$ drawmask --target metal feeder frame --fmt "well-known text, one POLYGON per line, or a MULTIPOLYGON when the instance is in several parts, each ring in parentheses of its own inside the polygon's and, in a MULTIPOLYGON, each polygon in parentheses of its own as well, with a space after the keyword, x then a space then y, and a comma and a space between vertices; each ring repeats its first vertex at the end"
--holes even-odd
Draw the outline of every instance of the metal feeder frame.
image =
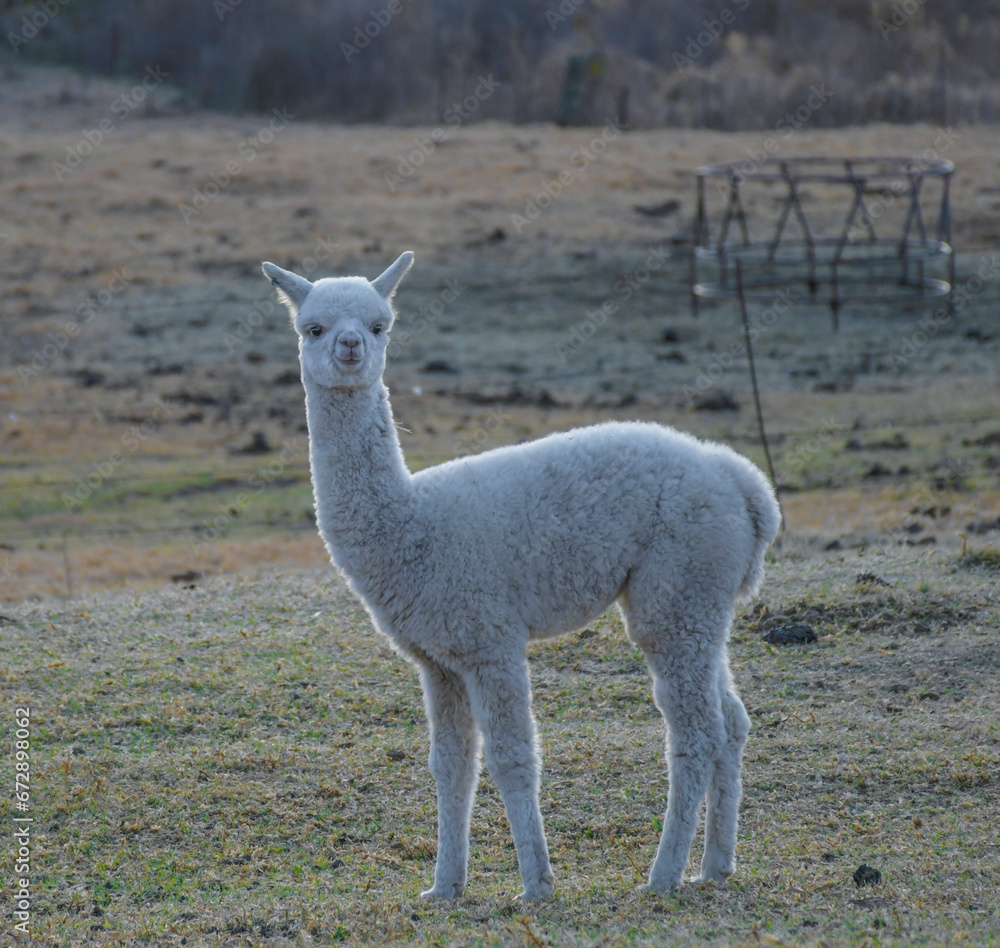
POLYGON ((690 262, 690 288, 693 312, 697 314, 699 300, 741 299, 748 302, 770 302, 776 289, 802 284, 807 291, 799 301, 829 305, 835 331, 839 326, 839 313, 842 305, 908 302, 947 296, 948 312, 952 311, 956 261, 951 247, 950 186, 953 164, 948 160, 896 157, 802 157, 755 162, 751 174, 743 171, 746 161, 697 168, 697 210, 690 262), (801 202, 800 187, 809 182, 848 187, 854 196, 838 236, 816 235, 801 202), (783 185, 785 190, 770 239, 751 241, 743 197, 744 189, 758 183, 783 185), (887 191, 890 182, 906 180, 906 189, 895 197, 908 203, 902 231, 894 236, 879 236, 865 196, 887 191), (706 181, 723 180, 727 196, 717 238, 713 241, 706 201, 706 181), (933 237, 925 225, 921 197, 927 179, 941 179, 941 195, 933 237), (925 264, 945 262, 948 279, 942 280, 925 275, 925 264), (699 265, 715 264, 718 280, 704 283, 699 277, 699 265), (793 240, 787 233, 787 224, 794 215, 803 237, 793 240), (876 270, 888 266, 898 271, 896 278, 887 281, 876 270), (742 282, 734 279, 737 263, 743 271, 742 282), (856 228, 861 228, 862 240, 851 240, 856 228))
POLYGON ((838 330, 842 305, 908 302, 947 297, 947 313, 952 314, 956 259, 951 246, 950 183, 954 165, 948 160, 898 157, 803 157, 754 161, 752 173, 744 173, 745 161, 697 168, 697 209, 690 261, 690 294, 693 314, 697 315, 699 300, 739 302, 760 437, 772 483, 778 489, 766 433, 755 366, 747 308, 747 302, 771 303, 777 290, 802 285, 808 291, 795 302, 829 305, 834 331, 838 330), (799 186, 811 182, 850 187, 854 196, 838 236, 815 235, 802 204, 799 186), (758 183, 784 185, 785 191, 770 239, 751 241, 741 188, 758 183), (896 198, 908 200, 905 221, 897 236, 879 236, 865 196, 904 178, 908 185, 896 198), (713 243, 706 200, 706 181, 724 180, 727 196, 717 238, 713 243), (933 237, 928 233, 920 200, 926 179, 941 179, 941 195, 933 237), (947 280, 926 276, 925 264, 946 263, 947 280), (715 282, 700 281, 698 264, 715 266, 718 278, 715 282), (799 240, 788 238, 785 228, 793 215, 803 234, 799 240), (861 226, 864 239, 852 241, 852 230, 861 226), (890 281, 881 274, 887 267, 898 274, 890 281))

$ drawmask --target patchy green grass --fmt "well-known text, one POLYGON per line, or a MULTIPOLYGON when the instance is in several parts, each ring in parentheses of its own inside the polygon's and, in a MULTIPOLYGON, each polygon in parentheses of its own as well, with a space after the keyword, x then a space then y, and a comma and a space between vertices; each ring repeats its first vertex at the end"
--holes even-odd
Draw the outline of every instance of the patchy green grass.
POLYGON ((250 459, 217 454, 200 457, 194 474, 192 459, 171 455, 144 458, 123 477, 117 469, 103 468, 110 476, 86 481, 100 469, 104 457, 70 467, 63 461, 26 465, 4 478, 4 490, 0 495, 0 522, 17 525, 17 536, 38 536, 121 530, 126 533, 141 529, 151 532, 188 524, 209 530, 217 517, 223 519, 228 530, 240 520, 286 519, 299 521, 313 509, 304 439, 291 462, 279 449, 250 459))
POLYGON ((807 560, 789 549, 779 553, 763 598, 744 609, 733 632, 732 665, 755 725, 747 751, 737 874, 726 887, 687 888, 666 897, 637 893, 654 853, 667 791, 661 721, 650 699, 644 666, 611 614, 581 633, 531 648, 534 687, 545 760, 542 802, 557 880, 556 896, 544 904, 519 905, 516 859, 498 795, 485 773, 475 808, 469 894, 456 903, 422 903, 417 893, 431 882, 435 846, 435 804, 418 679, 371 628, 361 608, 326 574, 256 583, 219 580, 204 588, 83 601, 5 606, 0 675, 11 733, 14 707, 31 707, 32 945, 521 945, 666 944, 909 945, 1000 944, 1000 861, 995 824, 1000 792, 1000 720, 994 699, 1000 653, 997 603, 975 570, 954 572, 946 557, 881 554, 865 563, 893 585, 856 584, 857 556, 807 560), (814 627, 817 644, 776 649, 760 641, 761 629, 785 618, 814 627), (850 876, 862 861, 881 870, 882 884, 859 891, 850 876))

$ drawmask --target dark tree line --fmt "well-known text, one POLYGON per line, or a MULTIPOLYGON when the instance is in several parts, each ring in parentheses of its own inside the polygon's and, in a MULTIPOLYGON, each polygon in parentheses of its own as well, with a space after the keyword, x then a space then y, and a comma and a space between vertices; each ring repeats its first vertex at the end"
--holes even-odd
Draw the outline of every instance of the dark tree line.
POLYGON ((495 90, 464 117, 544 122, 561 116, 560 102, 576 94, 582 111, 570 119, 596 123, 627 116, 633 126, 679 125, 729 129, 770 127, 822 88, 828 103, 809 118, 812 125, 829 126, 877 121, 988 122, 1000 118, 1000 4, 994 0, 717 0, 433 0, 36 0, 32 3, 1 1, 5 58, 55 61, 110 75, 137 75, 158 63, 190 104, 224 109, 263 111, 286 106, 299 114, 352 122, 438 122, 489 78, 495 90), (585 74, 578 89, 565 85, 575 63, 585 74))

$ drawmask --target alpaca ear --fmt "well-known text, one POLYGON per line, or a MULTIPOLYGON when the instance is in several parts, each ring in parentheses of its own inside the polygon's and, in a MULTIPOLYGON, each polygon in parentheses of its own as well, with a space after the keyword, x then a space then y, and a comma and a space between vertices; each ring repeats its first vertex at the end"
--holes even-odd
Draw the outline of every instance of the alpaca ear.
POLYGON ((400 255, 398 259, 370 284, 387 302, 391 300, 400 282, 414 261, 414 254, 409 250, 400 255))
POLYGON ((265 275, 276 288, 280 299, 289 309, 294 317, 297 313, 313 286, 310 281, 289 271, 284 270, 269 262, 264 262, 261 267, 265 275))

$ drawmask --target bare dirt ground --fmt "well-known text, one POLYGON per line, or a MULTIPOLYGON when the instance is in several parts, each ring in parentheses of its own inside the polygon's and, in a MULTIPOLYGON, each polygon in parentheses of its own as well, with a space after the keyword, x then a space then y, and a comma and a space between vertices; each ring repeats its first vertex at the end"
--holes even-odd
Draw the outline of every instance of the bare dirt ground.
MULTIPOLYGON (((992 128, 879 127, 774 135, 479 125, 433 129, 328 126, 276 115, 235 117, 184 111, 163 85, 140 101, 134 88, 54 70, 8 68, 0 82, 3 269, 7 281, 0 358, 4 596, 161 582, 170 576, 224 570, 252 561, 322 562, 312 531, 294 339, 257 268, 264 258, 310 273, 377 272, 402 249, 414 248, 419 262, 398 298, 400 317, 388 377, 411 466, 610 417, 655 419, 733 443, 761 462, 737 309, 731 305, 704 306, 695 319, 688 299, 688 236, 694 211, 694 168, 715 161, 747 159, 750 220, 774 221, 774 196, 752 189, 753 154, 939 155, 956 162, 952 211, 959 286, 972 285, 962 309, 928 338, 920 332, 935 302, 844 311, 836 334, 824 307, 799 306, 762 328, 756 351, 764 401, 790 532, 824 543, 893 541, 987 542, 997 514, 997 360, 995 253, 1000 167, 992 128), (562 173, 562 193, 542 208, 562 173), (252 482, 252 504, 237 503, 252 482)), ((814 186, 803 203, 821 218, 837 196, 814 186)))

